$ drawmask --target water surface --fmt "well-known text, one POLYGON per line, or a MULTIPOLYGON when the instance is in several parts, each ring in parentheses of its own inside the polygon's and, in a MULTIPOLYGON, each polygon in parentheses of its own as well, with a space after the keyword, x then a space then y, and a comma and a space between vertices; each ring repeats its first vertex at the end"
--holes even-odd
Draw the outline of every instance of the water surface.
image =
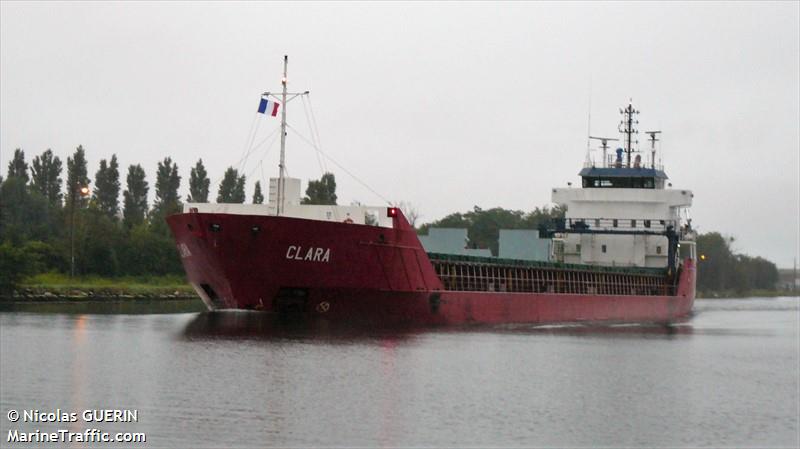
POLYGON ((697 300, 693 319, 674 327, 648 326, 510 326, 445 329, 356 329, 325 325, 282 325, 253 312, 198 313, 197 302, 94 307, 69 305, 3 306, 0 323, 0 447, 26 447, 5 442, 9 429, 53 431, 64 427, 82 432, 87 423, 10 423, 5 416, 9 410, 80 411, 87 409, 136 409, 140 418, 137 423, 93 424, 104 431, 146 432, 148 444, 135 447, 340 447, 344 446, 423 447, 641 447, 664 446, 691 447, 799 447, 799 306, 798 298, 752 299, 735 300, 697 300))

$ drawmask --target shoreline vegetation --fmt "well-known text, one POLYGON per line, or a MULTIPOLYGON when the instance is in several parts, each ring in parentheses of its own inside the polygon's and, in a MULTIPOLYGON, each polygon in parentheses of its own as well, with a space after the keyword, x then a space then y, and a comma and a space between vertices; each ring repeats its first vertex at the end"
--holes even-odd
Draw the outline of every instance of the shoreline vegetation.
POLYGON ((759 289, 744 292, 728 291, 719 292, 715 291, 698 291, 696 295, 696 299, 718 299, 722 300, 727 299, 740 299, 756 297, 759 298, 795 297, 800 298, 800 290, 768 290, 759 289))
MULTIPOLYGON (((0 295, 0 302, 64 302, 105 301, 159 301, 199 299, 195 291, 186 281, 185 277, 174 275, 152 276, 132 276, 113 278, 95 276, 71 277, 60 273, 45 273, 28 277, 21 282, 17 290, 12 294, 0 295)), ((800 290, 771 290, 755 289, 743 292, 731 291, 698 291, 696 299, 738 299, 754 297, 766 298, 781 297, 800 297, 800 290)))
POLYGON ((74 301, 104 301, 141 300, 174 300, 199 299, 193 288, 186 282, 185 277, 174 275, 152 276, 130 276, 115 278, 95 276, 86 276, 71 278, 65 274, 57 273, 44 273, 28 277, 21 282, 13 293, 0 295, 0 301, 11 302, 22 301, 26 302, 59 301, 69 302, 74 301))

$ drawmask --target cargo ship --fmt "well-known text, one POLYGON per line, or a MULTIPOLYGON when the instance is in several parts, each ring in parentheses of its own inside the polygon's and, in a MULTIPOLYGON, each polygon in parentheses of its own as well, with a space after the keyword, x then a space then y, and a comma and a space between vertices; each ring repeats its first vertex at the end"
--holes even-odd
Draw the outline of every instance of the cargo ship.
POLYGON ((283 92, 273 96, 282 106, 282 132, 279 177, 270 179, 268 204, 184 204, 184 211, 167 218, 189 281, 209 309, 246 309, 303 319, 347 323, 390 323, 416 325, 603 322, 608 323, 669 323, 685 319, 691 312, 695 296, 696 251, 691 221, 683 217, 694 196, 689 190, 672 188, 656 154, 657 131, 650 131, 652 148, 646 163, 635 146, 636 111, 630 104, 620 111, 623 146, 608 155, 610 138, 594 138, 602 141, 602 154, 597 162, 588 156, 579 174, 583 184, 552 189, 552 202, 567 208, 564 218, 524 234, 512 256, 470 251, 466 244, 454 251, 431 244, 427 248, 399 208, 300 204, 300 180, 285 176, 286 102, 293 94, 287 92, 284 64, 283 92), (534 257, 524 252, 527 243, 546 246, 545 254, 534 257))

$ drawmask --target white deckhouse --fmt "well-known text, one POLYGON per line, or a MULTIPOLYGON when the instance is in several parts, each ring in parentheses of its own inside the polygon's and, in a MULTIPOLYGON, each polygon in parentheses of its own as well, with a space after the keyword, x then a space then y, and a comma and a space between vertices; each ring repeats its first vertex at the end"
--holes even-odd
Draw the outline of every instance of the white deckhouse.
POLYGON ((679 259, 695 257, 694 233, 691 229, 691 220, 682 223, 682 214, 692 203, 693 193, 689 190, 672 188, 670 183, 666 185, 667 176, 656 160, 655 144, 659 131, 648 131, 652 145, 649 164, 643 163, 640 153, 631 160, 632 153, 640 152, 633 149, 637 111, 630 105, 620 111, 624 116, 619 130, 623 134, 624 148, 616 148, 616 156, 607 154, 609 140, 613 141, 618 139, 590 137, 602 141, 603 158, 599 167, 589 159, 579 174, 582 179, 582 187, 556 188, 552 189, 552 201, 567 208, 565 221, 556 226, 553 250, 553 259, 565 263, 636 267, 669 268, 674 271, 679 259))

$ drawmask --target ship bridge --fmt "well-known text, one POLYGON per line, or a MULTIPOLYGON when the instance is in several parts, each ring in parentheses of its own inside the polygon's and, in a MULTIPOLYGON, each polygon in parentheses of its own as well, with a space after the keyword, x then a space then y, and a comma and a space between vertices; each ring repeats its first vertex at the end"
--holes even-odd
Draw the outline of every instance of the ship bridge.
POLYGON ((664 171, 656 168, 650 168, 632 167, 634 168, 596 167, 585 167, 579 174, 582 178, 582 186, 585 188, 633 188, 656 189, 663 189, 665 182, 668 178, 664 171))
POLYGON ((602 156, 596 164, 587 152, 586 164, 579 174, 582 180, 581 187, 553 188, 551 201, 566 208, 565 221, 553 242, 554 259, 566 263, 655 268, 673 266, 676 257, 690 257, 694 246, 690 241, 691 227, 681 222, 682 215, 692 203, 693 194, 690 190, 673 188, 657 156, 656 145, 660 131, 649 131, 651 146, 650 151, 642 151, 636 148, 636 112, 630 104, 620 111, 623 115, 619 130, 622 134, 623 147, 611 152, 608 143, 620 139, 604 137, 589 137, 601 141, 602 156), (678 254, 678 240, 686 239, 688 244, 683 255, 678 254), (668 235, 674 236, 674 243, 670 243, 668 235), (642 155, 650 159, 644 162, 642 155))

